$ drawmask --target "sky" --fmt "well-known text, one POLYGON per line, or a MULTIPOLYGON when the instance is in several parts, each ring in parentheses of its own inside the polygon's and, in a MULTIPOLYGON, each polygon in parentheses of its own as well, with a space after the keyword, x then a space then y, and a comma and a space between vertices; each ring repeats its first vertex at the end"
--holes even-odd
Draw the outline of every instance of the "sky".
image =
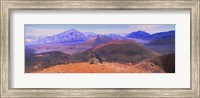
POLYGON ((165 31, 175 30, 175 24, 141 24, 143 25, 137 24, 26 24, 24 25, 25 37, 26 39, 37 38, 35 39, 40 38, 48 36, 51 36, 71 29, 75 29, 81 32, 92 32, 96 34, 111 34, 126 35, 132 32, 141 30, 144 31, 148 32, 148 33, 152 34, 165 31))

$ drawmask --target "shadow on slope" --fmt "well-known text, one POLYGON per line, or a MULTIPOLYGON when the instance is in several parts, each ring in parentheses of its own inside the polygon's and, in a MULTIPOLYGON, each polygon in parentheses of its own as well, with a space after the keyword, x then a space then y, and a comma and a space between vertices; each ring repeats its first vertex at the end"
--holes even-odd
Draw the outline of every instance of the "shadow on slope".
POLYGON ((57 51, 51 51, 53 52, 49 52, 37 54, 30 54, 28 55, 26 51, 27 56, 26 54, 25 59, 25 71, 26 73, 38 70, 42 70, 41 69, 56 65, 61 64, 65 64, 70 62, 70 56, 69 54, 65 54, 61 52, 57 51))
POLYGON ((175 73, 175 54, 170 54, 166 55, 160 56, 153 58, 152 58, 145 60, 138 64, 133 67, 144 69, 152 71, 150 70, 153 69, 157 69, 159 67, 167 73, 175 73))

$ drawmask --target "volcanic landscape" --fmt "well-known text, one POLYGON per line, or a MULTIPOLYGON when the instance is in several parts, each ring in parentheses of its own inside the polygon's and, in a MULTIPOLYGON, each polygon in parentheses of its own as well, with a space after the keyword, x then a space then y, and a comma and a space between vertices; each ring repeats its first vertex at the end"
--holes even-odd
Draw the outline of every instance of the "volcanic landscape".
POLYGON ((144 31, 139 31, 131 32, 124 36, 118 35, 116 34, 100 35, 90 32, 82 32, 75 29, 72 29, 50 36, 45 37, 33 42, 26 41, 25 48, 25 73, 175 73, 175 30, 153 33, 155 34, 150 34, 144 31))

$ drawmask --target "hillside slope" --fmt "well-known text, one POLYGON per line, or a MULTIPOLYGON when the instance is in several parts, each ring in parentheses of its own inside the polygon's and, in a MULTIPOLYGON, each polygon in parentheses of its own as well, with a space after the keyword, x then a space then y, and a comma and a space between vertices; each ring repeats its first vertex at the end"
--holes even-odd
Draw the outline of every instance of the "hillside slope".
POLYGON ((159 67, 165 71, 167 73, 175 73, 175 54, 167 54, 169 55, 164 55, 153 58, 148 59, 141 62, 134 66, 137 68, 145 69, 146 68, 150 70, 151 69, 154 67, 155 69, 155 67, 159 67))
POLYGON ((138 63, 143 60, 149 58, 155 57, 160 55, 160 54, 155 52, 132 40, 122 40, 118 41, 114 41, 103 44, 91 49, 85 51, 81 53, 78 53, 72 56, 72 59, 78 62, 87 61, 91 54, 96 54, 100 55, 100 56, 104 61, 113 62, 127 63, 131 62, 134 63, 138 63))
POLYGON ((109 42, 114 41, 113 39, 108 36, 104 35, 96 35, 96 36, 91 38, 82 44, 80 45, 83 46, 91 46, 92 47, 97 46, 101 44, 109 42))
POLYGON ((49 52, 37 54, 29 53, 28 55, 26 52, 25 59, 26 57, 25 62, 25 72, 27 73, 37 70, 45 68, 56 65, 61 64, 65 64, 70 62, 70 56, 69 54, 65 54, 61 52, 57 51, 51 51, 53 52, 49 52))

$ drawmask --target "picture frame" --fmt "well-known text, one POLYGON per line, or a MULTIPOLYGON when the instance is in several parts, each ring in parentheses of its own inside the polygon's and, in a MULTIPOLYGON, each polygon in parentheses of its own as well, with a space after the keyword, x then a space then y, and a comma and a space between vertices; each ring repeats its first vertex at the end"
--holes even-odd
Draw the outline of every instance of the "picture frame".
POLYGON ((1 92, 0 96, 3 98, 12 97, 191 97, 196 98, 200 97, 200 87, 199 83, 200 83, 199 73, 200 67, 199 63, 200 59, 199 47, 200 43, 199 36, 199 29, 200 17, 199 15, 200 11, 199 0, 176 0, 172 1, 164 0, 147 0, 143 1, 127 0, 122 1, 116 0, 57 0, 54 1, 50 0, 41 1, 35 0, 12 0, 14 1, 6 0, 1 0, 1 64, 0 68, 1 80, 0 82, 1 86, 1 92), (10 81, 11 74, 10 69, 11 60, 10 49, 10 18, 9 18, 12 10, 99 10, 97 9, 111 10, 109 9, 116 10, 114 9, 127 10, 166 10, 164 9, 173 10, 177 9, 179 10, 183 10, 185 9, 190 10, 191 32, 190 31, 191 38, 190 42, 191 48, 191 52, 190 50, 191 55, 190 59, 191 61, 190 65, 191 71, 191 75, 190 73, 191 79, 190 88, 186 89, 178 88, 65 88, 67 89, 61 88, 48 88, 50 89, 44 88, 10 88, 10 83, 13 81, 10 81))

